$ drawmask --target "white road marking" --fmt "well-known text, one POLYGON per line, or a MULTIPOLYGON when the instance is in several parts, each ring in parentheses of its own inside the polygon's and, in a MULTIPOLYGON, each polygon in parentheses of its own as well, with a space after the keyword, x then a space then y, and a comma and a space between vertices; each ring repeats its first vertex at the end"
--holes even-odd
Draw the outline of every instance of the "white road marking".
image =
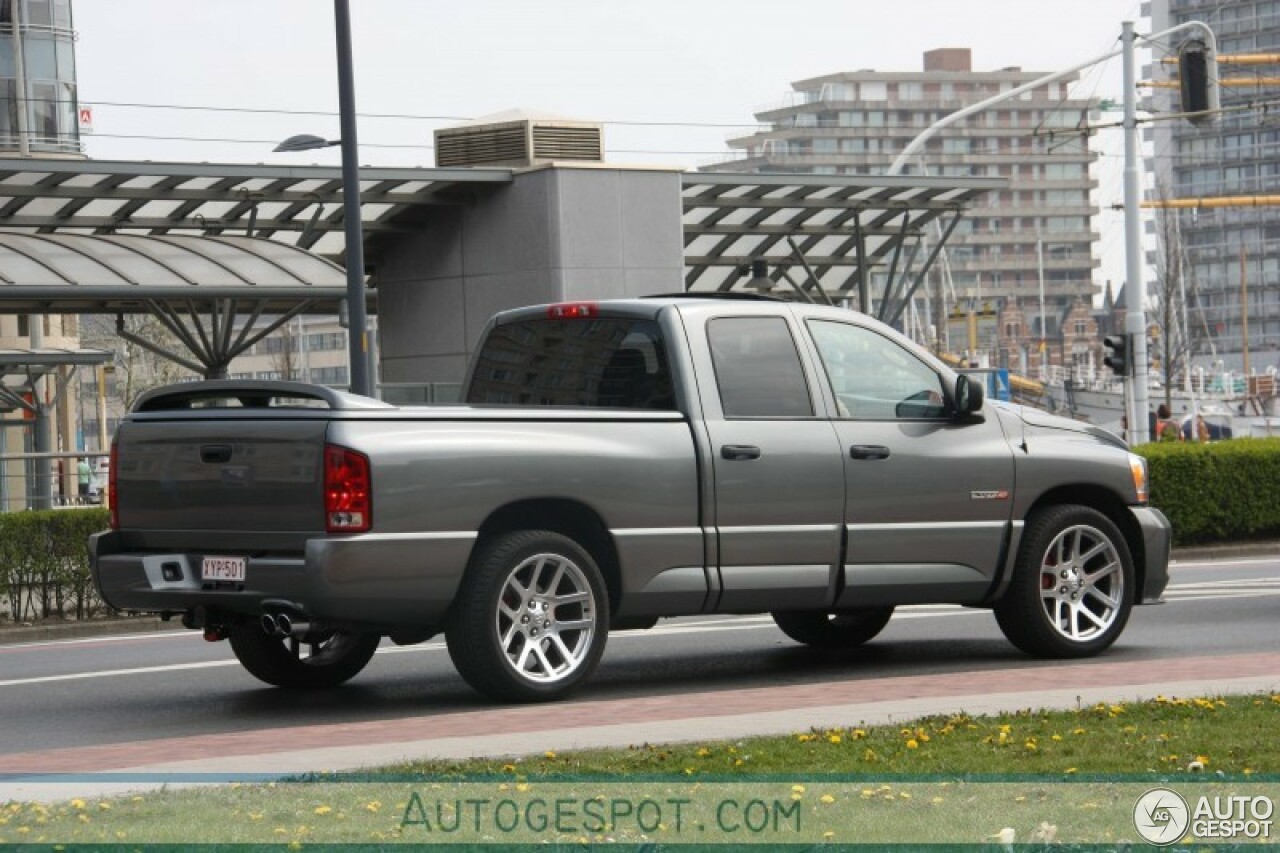
POLYGON ((1280 553, 1275 556, 1260 558, 1244 558, 1229 560, 1197 560, 1192 561, 1170 560, 1170 568, 1187 568, 1191 567, 1204 568, 1250 565, 1263 565, 1280 563, 1280 553))

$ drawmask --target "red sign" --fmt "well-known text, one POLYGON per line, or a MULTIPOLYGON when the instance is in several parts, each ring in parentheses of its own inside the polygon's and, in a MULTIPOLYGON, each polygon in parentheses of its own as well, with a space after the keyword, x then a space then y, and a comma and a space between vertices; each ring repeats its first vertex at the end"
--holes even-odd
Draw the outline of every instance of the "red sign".
POLYGON ((78 109, 78 118, 79 128, 82 133, 91 133, 93 130, 93 107, 90 105, 80 105, 78 109))

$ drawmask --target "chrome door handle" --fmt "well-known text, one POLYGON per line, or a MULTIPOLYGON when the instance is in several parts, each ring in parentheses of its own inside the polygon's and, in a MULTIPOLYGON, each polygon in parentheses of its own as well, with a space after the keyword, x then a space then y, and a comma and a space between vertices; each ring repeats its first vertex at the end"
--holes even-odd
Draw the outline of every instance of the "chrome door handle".
POLYGON ((720 450, 722 458, 729 460, 751 460, 758 459, 761 455, 760 447, 748 445, 723 445, 720 450))
POLYGON ((890 451, 888 447, 880 445, 854 445, 850 447, 850 458, 857 460, 876 460, 885 459, 890 456, 890 451))

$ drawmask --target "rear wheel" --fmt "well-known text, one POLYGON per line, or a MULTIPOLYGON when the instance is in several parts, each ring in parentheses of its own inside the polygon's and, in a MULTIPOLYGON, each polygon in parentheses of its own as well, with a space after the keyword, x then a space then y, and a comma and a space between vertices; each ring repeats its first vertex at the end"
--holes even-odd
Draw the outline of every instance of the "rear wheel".
POLYGON ((816 648, 833 649, 850 649, 863 645, 881 632, 891 619, 894 607, 884 607, 829 613, 818 611, 779 611, 771 614, 776 624, 787 636, 796 641, 816 648))
POLYGON ((448 651, 459 672, 472 687, 493 698, 510 701, 539 701, 561 698, 586 679, 597 666, 606 642, 609 625, 609 599, 600 572, 592 556, 574 541, 555 532, 532 530, 500 535, 481 545, 463 581, 446 632, 448 651))
POLYGON ((249 673, 264 682, 278 687, 307 689, 333 687, 345 682, 360 672, 372 658, 380 642, 380 636, 375 633, 355 633, 336 631, 312 631, 298 637, 279 637, 268 635, 257 623, 245 623, 232 628, 229 635, 230 646, 240 662, 249 673))
POLYGON ((1135 582, 1131 557, 1124 537, 1114 523, 1100 512, 1082 505, 1058 505, 1039 510, 1028 520, 1009 589, 994 610, 998 624, 1012 644, 1032 655, 1053 658, 1083 657, 1097 654, 1112 644, 1123 630, 1132 606, 1135 582))

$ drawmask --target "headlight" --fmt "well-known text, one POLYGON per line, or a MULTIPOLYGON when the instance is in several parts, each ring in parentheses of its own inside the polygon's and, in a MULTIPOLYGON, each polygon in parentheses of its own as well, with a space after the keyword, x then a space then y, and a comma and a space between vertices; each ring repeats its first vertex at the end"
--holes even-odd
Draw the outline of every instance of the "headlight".
POLYGON ((1130 467, 1138 502, 1146 503, 1149 497, 1147 461, 1137 454, 1129 453, 1129 459, 1130 467))

